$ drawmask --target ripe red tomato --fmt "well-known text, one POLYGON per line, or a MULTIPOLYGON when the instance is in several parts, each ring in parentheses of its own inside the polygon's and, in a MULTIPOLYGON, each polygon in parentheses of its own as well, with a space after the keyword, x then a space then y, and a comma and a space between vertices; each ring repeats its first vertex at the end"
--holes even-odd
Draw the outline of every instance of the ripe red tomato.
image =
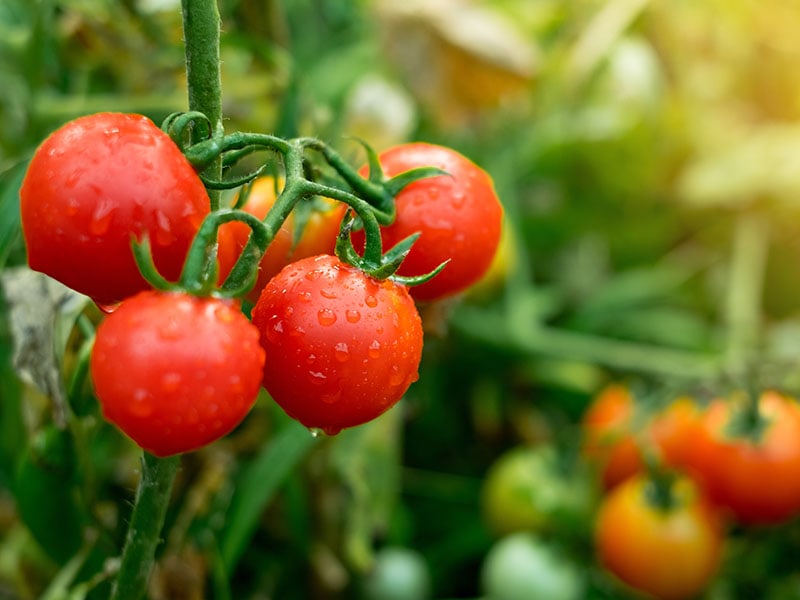
MULTIPOLYGON (((492 180, 486 172, 459 153, 449 148, 423 143, 415 143, 397 146, 382 153, 379 158, 385 174, 390 177, 414 168, 429 166, 441 168, 449 174, 416 181, 405 188, 396 196, 397 217, 390 226, 382 227, 383 249, 387 250, 409 236, 418 232, 422 233, 398 271, 398 275, 413 276, 426 274, 446 260, 451 259, 446 268, 429 282, 411 288, 411 294, 416 300, 430 301, 453 295, 464 290, 480 279, 490 266, 501 236, 503 210, 495 191, 492 180)), ((352 237, 356 248, 364 248, 364 231, 355 231, 352 237)))
POLYGON ((772 391, 765 391, 759 399, 759 411, 766 422, 757 439, 737 436, 730 430, 732 422, 743 408, 741 403, 718 398, 708 406, 692 438, 692 442, 687 451, 688 469, 705 488, 711 500, 730 512, 731 516, 743 524, 768 524, 782 522, 800 513, 800 409, 795 400, 772 391))
POLYGON ((601 564, 628 585, 662 600, 677 600, 693 598, 705 588, 716 573, 720 562, 724 535, 717 515, 707 503, 694 483, 687 478, 676 480, 672 486, 672 504, 667 507, 659 506, 653 499, 653 482, 643 475, 638 475, 623 482, 604 497, 598 512, 594 533, 597 553, 601 564))
MULTIPOLYGON (((261 260, 256 283, 246 297, 253 302, 257 301, 261 291, 269 280, 285 266, 300 259, 321 254, 333 254, 341 220, 347 208, 345 204, 321 197, 310 210, 299 238, 295 244, 296 211, 292 212, 274 237, 261 260)), ((220 246, 221 270, 224 274, 229 272, 245 245, 251 232, 250 227, 238 221, 222 225, 220 236, 220 246), (230 243, 230 250, 223 250, 224 243, 230 243)), ((261 177, 254 182, 242 209, 263 220, 276 201, 276 180, 272 177, 261 177)))
POLYGON ((27 248, 29 265, 103 304, 112 304, 150 287, 140 274, 131 252, 131 240, 149 236, 155 265, 166 278, 176 280, 180 274, 189 246, 203 219, 210 209, 206 190, 190 164, 169 137, 144 116, 130 114, 100 113, 75 119, 54 132, 38 148, 29 166, 20 191, 22 226, 27 248))
POLYGON ((263 385, 277 403, 291 416, 309 428, 318 428, 330 434, 368 421, 380 415, 394 405, 417 378, 423 339, 421 320, 406 288, 390 280, 375 280, 357 268, 344 264, 335 256, 322 255, 303 259, 286 267, 267 284, 252 312, 253 322, 259 330, 267 358, 264 370, 263 385))
POLYGON ((628 387, 620 384, 612 384, 604 389, 596 396, 583 417, 584 439, 583 452, 588 461, 599 469, 604 489, 609 490, 626 479, 644 470, 643 450, 655 451, 665 464, 677 468, 684 464, 686 450, 693 426, 698 417, 698 410, 694 402, 688 397, 678 398, 661 411, 651 415, 637 414, 634 399, 628 387))
POLYGON ((105 319, 98 328, 90 362, 90 367, 96 393, 104 416, 144 449, 158 456, 167 456, 197 449, 227 434, 243 419, 254 403, 260 388, 264 354, 258 342, 258 332, 242 313, 234 301, 197 297, 182 293, 144 291, 124 301, 119 308, 105 319))

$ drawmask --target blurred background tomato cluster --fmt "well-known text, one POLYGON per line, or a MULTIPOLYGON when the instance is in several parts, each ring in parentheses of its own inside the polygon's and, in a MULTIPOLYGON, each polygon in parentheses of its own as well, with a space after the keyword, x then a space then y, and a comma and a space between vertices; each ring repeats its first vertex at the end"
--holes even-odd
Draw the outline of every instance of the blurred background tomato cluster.
MULTIPOLYGON (((800 246, 797 241, 800 213, 800 4, 789 0, 294 0, 220 0, 225 129, 320 137, 358 166, 365 158, 357 137, 379 150, 416 139, 453 147, 490 172, 505 209, 505 236, 488 276, 461 298, 421 308, 427 335, 420 377, 399 406, 375 422, 329 438, 298 441, 286 420, 265 395, 243 425, 225 440, 184 459, 151 592, 152 598, 436 600, 624 599, 640 597, 600 554, 598 516, 614 485, 586 448, 589 423, 616 422, 638 465, 628 472, 663 477, 665 449, 651 455, 651 425, 680 397, 702 412, 711 399, 776 388, 792 398, 800 394, 800 246), (631 394, 636 409, 623 418, 588 414, 608 386, 631 394)), ((106 110, 143 113, 157 121, 186 106, 180 3, 173 0, 6 0, 0 4, 0 265, 3 289, 0 334, 0 598, 96 598, 106 553, 124 531, 138 460, 136 448, 99 420, 90 386, 74 373, 84 347, 75 342, 75 320, 96 318, 92 305, 26 272, 17 194, 29 157, 50 130, 79 115, 106 110)), ((654 588, 658 597, 789 600, 800 598, 800 525, 792 512, 778 523, 725 522, 719 552, 694 588, 654 588)), ((691 570, 655 545, 640 572, 679 583, 691 570)), ((778 482, 758 474, 750 484, 779 495, 778 482)))

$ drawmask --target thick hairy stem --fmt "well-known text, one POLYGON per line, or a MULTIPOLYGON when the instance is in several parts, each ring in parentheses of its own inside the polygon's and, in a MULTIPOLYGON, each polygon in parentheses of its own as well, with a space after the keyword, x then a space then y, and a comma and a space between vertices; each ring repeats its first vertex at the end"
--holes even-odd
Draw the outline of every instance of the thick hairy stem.
MULTIPOLYGON (((208 118, 212 128, 212 138, 221 138, 224 134, 222 119, 220 55, 220 16, 216 0, 182 0, 183 22, 189 110, 202 112, 208 118)), ((205 170, 205 174, 212 179, 219 179, 222 171, 222 159, 217 159, 205 170)), ((219 205, 219 193, 210 189, 211 209, 216 210, 219 205)))
POLYGON ((174 480, 180 460, 179 456, 160 458, 144 452, 142 463, 142 472, 117 577, 111 595, 111 600, 139 600, 144 597, 148 581, 154 561, 155 550, 161 539, 161 534, 174 480))

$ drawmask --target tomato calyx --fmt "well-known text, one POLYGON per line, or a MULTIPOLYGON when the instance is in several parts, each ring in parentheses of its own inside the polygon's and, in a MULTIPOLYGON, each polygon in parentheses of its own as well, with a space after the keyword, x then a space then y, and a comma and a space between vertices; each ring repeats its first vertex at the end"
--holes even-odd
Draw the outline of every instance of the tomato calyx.
POLYGON ((743 392, 734 400, 737 404, 724 428, 724 433, 728 438, 745 440, 757 446, 760 444, 770 424, 771 420, 763 414, 760 408, 760 393, 755 391, 743 392))

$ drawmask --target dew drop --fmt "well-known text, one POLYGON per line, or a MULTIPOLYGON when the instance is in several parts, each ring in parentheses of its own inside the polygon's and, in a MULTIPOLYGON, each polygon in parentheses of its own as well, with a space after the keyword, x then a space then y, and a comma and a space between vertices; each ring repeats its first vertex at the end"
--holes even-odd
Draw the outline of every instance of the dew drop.
POLYGON ((324 432, 321 428, 313 427, 309 427, 308 430, 311 435, 313 438, 317 438, 321 435, 325 433, 324 432))
POLYGON ((99 310, 105 314, 111 314, 117 310, 120 306, 122 304, 118 302, 116 303, 105 303, 95 302, 95 303, 99 310))
POLYGON ((305 278, 310 281, 314 281, 318 279, 322 274, 320 271, 316 270, 311 270, 313 271, 309 271, 305 274, 305 278))
POLYGON ((334 355, 337 361, 343 363, 348 361, 350 357, 349 350, 347 343, 343 342, 340 342, 335 345, 334 350, 334 355))
POLYGON ((318 322, 323 326, 331 326, 336 322, 337 318, 336 313, 332 309, 328 308, 319 309, 317 316, 318 318, 318 322))
POLYGON ((314 385, 324 385, 327 380, 327 378, 325 374, 319 371, 309 371, 308 374, 309 374, 310 382, 314 385))
POLYGON ((463 208, 465 201, 465 194, 462 190, 458 190, 453 193, 451 197, 452 201, 452 205, 457 209, 463 208))
POLYGON ((78 200, 74 198, 70 198, 67 202, 65 211, 67 216, 74 216, 78 212, 79 204, 78 200))
POLYGON ((284 328, 282 319, 277 315, 272 315, 268 321, 265 331, 267 337, 269 341, 276 344, 281 341, 284 328))
POLYGON ((394 387, 401 385, 405 380, 405 378, 397 365, 393 365, 391 371, 389 379, 389 384, 394 387))
POLYGON ((324 288, 320 290, 320 295, 328 299, 335 299, 339 296, 335 290, 328 288, 324 288))
POLYGON ((307 291, 300 292, 299 296, 299 298, 305 302, 311 302, 312 300, 312 296, 311 292, 307 291))
POLYGON ((149 394, 147 390, 138 387, 133 393, 132 401, 128 406, 129 411, 133 416, 142 418, 149 417, 153 411, 152 403, 147 402, 149 394))
POLYGON ((180 324, 175 320, 169 320, 165 325, 158 330, 158 335, 163 339, 168 340, 172 340, 177 339, 181 336, 182 332, 182 328, 180 324))
POLYGON ((369 345, 368 350, 368 354, 371 358, 376 359, 380 356, 381 350, 381 343, 377 340, 373 340, 371 344, 369 345))
POLYGON ((165 246, 172 244, 175 240, 175 235, 172 229, 170 221, 166 214, 161 211, 156 211, 156 217, 157 227, 155 233, 155 240, 158 245, 165 246))
POLYGON ((161 390, 166 393, 174 392, 180 388, 182 382, 182 378, 180 374, 176 372, 168 372, 163 375, 161 385, 161 390))
POLYGON ((439 198, 440 192, 439 188, 435 187, 429 187, 428 190, 428 196, 430 200, 436 200, 439 198))
POLYGON ((309 354, 306 358, 306 363, 310 365, 314 363, 315 362, 317 357, 312 353, 313 354, 309 354))
POLYGON ((353 309, 348 309, 345 313, 346 318, 348 322, 352 323, 356 323, 360 320, 361 316, 360 311, 353 309))
POLYGON ((96 209, 91 218, 89 224, 89 232, 93 235, 100 236, 105 234, 109 229, 113 214, 113 205, 109 203, 101 203, 96 209))
POLYGON ((378 302, 376 297, 372 295, 367 295, 365 299, 366 306, 373 307, 373 308, 377 306, 378 302))
POLYGON ((341 432, 342 428, 341 427, 331 426, 326 426, 328 427, 323 427, 322 430, 326 435, 330 436, 334 436, 341 432))

